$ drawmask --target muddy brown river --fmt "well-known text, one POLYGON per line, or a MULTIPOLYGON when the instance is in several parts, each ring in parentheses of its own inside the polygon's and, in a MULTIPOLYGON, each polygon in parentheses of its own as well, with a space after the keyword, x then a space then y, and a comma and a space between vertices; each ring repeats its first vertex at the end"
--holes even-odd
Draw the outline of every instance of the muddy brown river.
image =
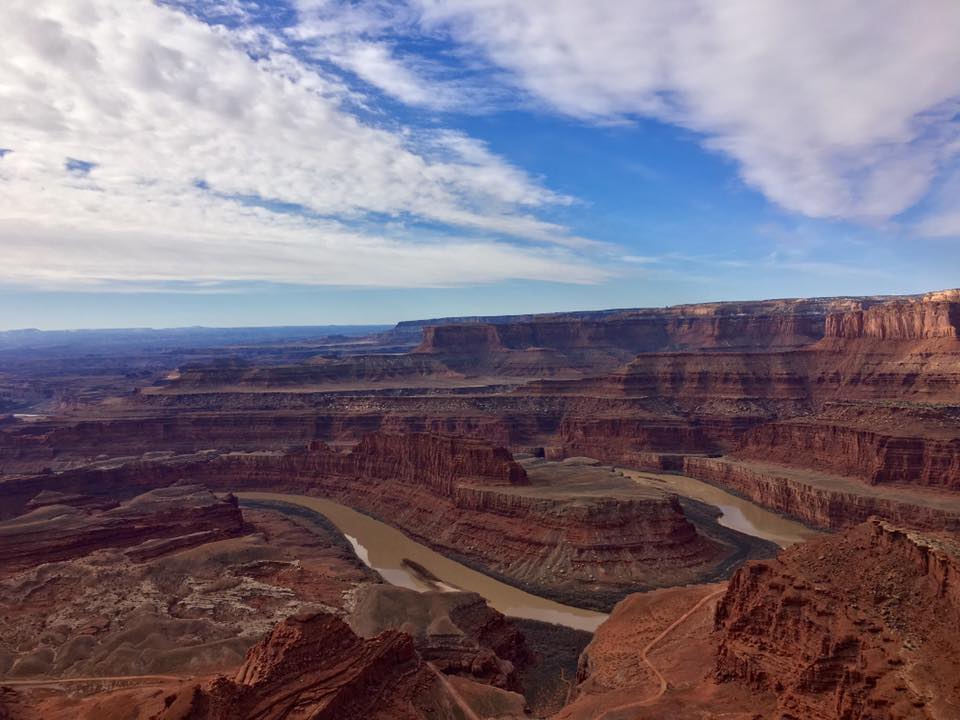
POLYGON ((591 632, 606 618, 606 614, 564 605, 523 591, 494 579, 454 561, 411 539, 397 529, 333 501, 309 496, 255 492, 234 493, 241 499, 287 503, 302 506, 322 514, 344 534, 362 561, 378 572, 390 583, 422 591, 436 588, 404 564, 405 559, 418 564, 438 579, 444 588, 478 592, 493 607, 508 616, 544 621, 591 632))
MULTIPOLYGON (((285 503, 302 506, 323 515, 342 532, 362 561, 375 570, 389 583, 421 591, 434 589, 463 590, 479 593, 495 608, 505 615, 553 623, 591 632, 606 618, 606 614, 565 605, 537 596, 501 582, 452 560, 413 540, 397 529, 331 500, 301 495, 257 492, 235 493, 241 499, 285 503), (414 562, 437 579, 439 583, 431 582, 406 564, 405 560, 414 562)), ((710 485, 687 477, 623 470, 626 476, 660 484, 666 489, 715 506, 723 513, 720 524, 773 542, 783 547, 814 536, 817 532, 710 485)))
POLYGON ((623 475, 656 485, 661 484, 666 490, 701 501, 718 508, 722 514, 718 521, 720 525, 775 543, 782 548, 811 538, 821 533, 800 523, 767 510, 753 503, 714 486, 685 476, 623 469, 623 475))

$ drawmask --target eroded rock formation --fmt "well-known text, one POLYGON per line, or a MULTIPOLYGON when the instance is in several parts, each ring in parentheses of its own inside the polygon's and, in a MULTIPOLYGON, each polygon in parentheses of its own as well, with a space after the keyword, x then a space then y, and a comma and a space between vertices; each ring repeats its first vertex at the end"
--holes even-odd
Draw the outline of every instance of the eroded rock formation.
MULTIPOLYGON (((438 720, 470 717, 462 698, 442 675, 421 659, 409 634, 390 629, 371 639, 361 639, 343 621, 328 613, 297 615, 278 625, 269 636, 253 647, 233 678, 221 677, 204 686, 174 697, 161 720, 292 720, 299 717, 314 720, 438 720)), ((487 687, 481 691, 499 701, 505 718, 522 714, 522 698, 487 687)))
POLYGON ((0 523, 0 573, 7 573, 84 555, 103 548, 123 548, 133 560, 144 560, 167 552, 240 535, 244 529, 243 519, 235 498, 219 499, 202 486, 179 484, 150 491, 111 509, 88 509, 66 504, 46 504, 22 516, 0 523))
POLYGON ((908 718, 945 720, 955 716, 960 703, 960 634, 960 548, 955 537, 907 531, 874 519, 840 535, 829 536, 789 548, 774 560, 751 563, 736 573, 716 611, 716 627, 720 635, 716 675, 722 680, 735 680, 777 695, 782 716, 815 720, 908 718))

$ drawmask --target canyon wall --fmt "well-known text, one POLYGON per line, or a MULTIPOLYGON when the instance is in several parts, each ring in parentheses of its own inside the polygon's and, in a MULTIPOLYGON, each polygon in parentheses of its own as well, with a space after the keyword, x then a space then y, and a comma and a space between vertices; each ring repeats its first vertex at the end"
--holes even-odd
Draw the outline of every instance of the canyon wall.
POLYGON ((783 313, 778 315, 660 316, 618 317, 599 320, 545 320, 500 324, 477 324, 428 326, 424 328, 422 342, 414 352, 421 354, 477 354, 536 349, 556 350, 613 348, 633 354, 666 350, 735 347, 794 347, 812 343, 823 337, 824 314, 796 315, 783 313))
POLYGON ((205 454, 149 462, 139 461, 102 469, 83 469, 3 480, 0 489, 8 502, 3 511, 15 514, 42 490, 118 499, 188 478, 225 491, 255 490, 327 496, 397 526, 417 539, 456 558, 532 591, 601 608, 610 607, 625 591, 713 577, 733 549, 703 535, 687 520, 676 496, 658 492, 634 499, 583 495, 537 495, 526 491, 526 474, 505 450, 479 440, 414 433, 405 435, 375 434, 367 437, 349 452, 338 452, 317 441, 307 451, 205 454))
POLYGON ((960 335, 960 302, 951 302, 925 300, 894 302, 851 311, 830 313, 825 322, 825 337, 850 339, 869 338, 897 341, 942 338, 957 339, 960 335))
POLYGON ((411 637, 393 629, 371 639, 361 639, 340 619, 331 614, 295 615, 277 626, 269 636, 250 649, 245 661, 233 678, 220 677, 203 686, 187 689, 169 698, 169 705, 161 720, 290 720, 308 717, 314 720, 452 720, 462 716, 461 705, 440 675, 424 662, 416 651, 411 637))
POLYGON ((837 412, 758 425, 744 432, 733 455, 738 458, 795 465, 850 476, 872 485, 895 483, 960 490, 960 435, 957 431, 958 418, 944 411, 903 408, 871 408, 863 412, 859 408, 843 407, 837 412))
MULTIPOLYGON (((195 474, 213 487, 318 494, 330 497, 403 529, 407 534, 456 559, 539 594, 575 602, 584 606, 608 608, 627 590, 711 577, 731 550, 698 533, 694 525, 687 520, 675 495, 657 494, 640 499, 582 496, 556 497, 530 494, 519 481, 505 486, 501 478, 515 474, 506 462, 496 484, 482 485, 468 475, 465 482, 442 483, 412 469, 407 476, 393 475, 390 461, 372 460, 359 447, 351 453, 336 453, 318 443, 310 452, 281 454, 233 454, 197 468, 195 474)), ((396 436, 397 448, 406 438, 396 436)))
POLYGON ((220 500, 200 485, 176 485, 150 491, 109 509, 82 509, 72 505, 56 504, 46 505, 16 518, 0 522, 0 572, 8 573, 85 555, 103 548, 126 548, 130 559, 141 561, 173 549, 182 549, 243 534, 245 525, 235 498, 220 500))
POLYGON ((857 482, 777 465, 744 462, 726 458, 686 457, 683 466, 684 474, 730 491, 774 511, 790 516, 815 527, 838 529, 850 527, 876 515, 898 523, 920 528, 960 530, 960 508, 956 502, 946 501, 950 508, 939 506, 944 498, 937 497, 872 494, 858 487, 857 482))
POLYGON ((903 530, 879 520, 873 520, 841 534, 821 538, 786 549, 777 559, 747 564, 734 575, 716 611, 715 626, 720 638, 716 672, 720 681, 734 680, 777 695, 783 717, 817 720, 858 720, 892 718, 926 720, 951 718, 960 703, 960 638, 955 631, 960 621, 960 547, 953 536, 926 535, 903 530), (838 568, 854 568, 857 572, 837 572, 838 568))

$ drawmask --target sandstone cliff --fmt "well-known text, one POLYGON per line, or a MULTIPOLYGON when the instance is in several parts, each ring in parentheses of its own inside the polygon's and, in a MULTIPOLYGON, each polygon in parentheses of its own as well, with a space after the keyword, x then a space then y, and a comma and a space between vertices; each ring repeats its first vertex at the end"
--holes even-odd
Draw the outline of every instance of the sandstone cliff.
POLYGON ((620 350, 633 354, 666 350, 730 347, 791 347, 809 344, 823 337, 825 308, 810 308, 806 306, 752 307, 753 312, 736 313, 736 306, 715 305, 689 311, 684 308, 629 312, 598 319, 564 319, 548 318, 504 323, 425 326, 421 343, 415 352, 422 354, 476 354, 543 349, 559 351, 579 348, 620 350))
POLYGON ((925 299, 921 301, 906 301, 887 303, 863 309, 829 314, 826 319, 825 336, 831 338, 872 338, 894 341, 917 340, 939 338, 957 339, 960 334, 960 302, 925 299))
POLYGON ((788 466, 743 461, 730 458, 687 457, 684 461, 684 474, 718 486, 749 499, 763 506, 816 527, 839 529, 850 527, 876 515, 897 523, 919 528, 960 530, 960 498, 951 494, 936 494, 899 489, 871 488, 851 479, 788 466))
POLYGON ((839 535, 826 537, 791 547, 774 560, 751 563, 736 573, 717 609, 715 625, 720 636, 716 675, 722 680, 735 680, 778 695, 782 716, 815 720, 910 718, 946 720, 955 716, 960 703, 960 638, 955 631, 960 623, 960 549, 955 538, 904 531, 877 519, 839 535))
MULTIPOLYGON (((451 690, 447 681, 420 658, 409 635, 391 629, 369 640, 361 639, 341 620, 330 614, 297 615, 278 625, 269 636, 252 648, 234 678, 221 677, 204 686, 172 697, 161 720, 292 720, 305 717, 315 720, 441 720, 464 717, 463 700, 451 690)), ((506 717, 523 708, 521 698, 490 689, 484 691, 499 701, 506 717)))
POLYGON ((144 493, 112 509, 92 511, 61 504, 46 505, 20 517, 0 523, 0 572, 12 572, 42 564, 81 556, 102 548, 126 548, 130 559, 143 560, 174 548, 185 548, 241 534, 245 526, 235 499, 219 500, 203 487, 195 485, 176 485, 144 493))
POLYGON ((960 434, 957 429, 960 422, 956 412, 947 408, 897 407, 844 403, 830 405, 822 412, 815 415, 778 421, 755 426, 741 436, 733 455, 741 458, 797 465, 854 477, 872 485, 894 483, 960 490, 960 434))
POLYGON ((598 608, 608 608, 626 591, 714 577, 735 549, 699 533, 686 516, 676 497, 657 490, 637 497, 605 497, 601 494, 548 492, 542 488, 528 490, 526 473, 507 451, 484 441, 416 433, 401 435, 379 433, 368 436, 349 452, 338 452, 318 441, 301 451, 188 456, 175 462, 132 462, 119 467, 86 469, 6 480, 1 486, 13 513, 42 489, 115 498, 189 478, 225 491, 256 490, 325 495, 399 527, 412 536, 463 561, 536 592, 598 608))

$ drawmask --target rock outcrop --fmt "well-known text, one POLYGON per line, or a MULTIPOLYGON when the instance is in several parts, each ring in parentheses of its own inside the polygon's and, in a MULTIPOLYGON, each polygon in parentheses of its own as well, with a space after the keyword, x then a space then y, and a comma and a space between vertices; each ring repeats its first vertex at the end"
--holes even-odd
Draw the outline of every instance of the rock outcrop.
POLYGON ((324 495, 386 521, 429 545, 503 579, 536 592, 602 609, 611 607, 624 593, 641 588, 713 578, 735 550, 704 535, 687 519, 677 497, 661 491, 619 497, 579 491, 571 494, 529 488, 525 471, 506 450, 484 441, 420 433, 405 434, 378 433, 367 436, 347 453, 318 442, 298 451, 186 456, 175 461, 137 462, 99 469, 82 469, 22 478, 8 478, 1 486, 14 512, 42 489, 114 499, 188 478, 223 491, 253 490, 324 495))
POLYGON ((424 326, 421 344, 415 352, 423 354, 477 355, 507 351, 542 349, 560 351, 578 348, 620 350, 635 355, 639 353, 690 349, 795 347, 812 343, 823 337, 825 318, 831 311, 856 306, 851 299, 835 298, 822 300, 781 300, 738 303, 714 303, 645 309, 612 311, 599 317, 548 316, 520 318, 504 322, 438 323, 424 326))
POLYGON ((716 611, 716 628, 720 638, 716 672, 720 681, 734 680, 777 695, 782 716, 815 720, 857 720, 889 718, 946 720, 955 716, 960 703, 960 635, 960 548, 955 537, 906 531, 879 520, 872 520, 840 535, 826 537, 791 547, 774 560, 751 563, 736 573, 716 611))
POLYGON ((960 301, 942 301, 929 298, 919 300, 887 303, 867 308, 829 314, 826 319, 825 337, 850 339, 869 338, 894 341, 904 341, 943 338, 957 339, 960 335, 960 301))
POLYGON ((687 457, 684 462, 684 474, 720 487, 749 499, 763 506, 816 527, 838 529, 851 527, 875 515, 909 526, 939 530, 960 530, 960 498, 950 493, 931 493, 905 488, 870 487, 848 478, 780 465, 744 461, 730 458, 687 457))
POLYGON ((205 488, 197 485, 174 485, 150 491, 111 509, 93 511, 62 504, 46 505, 14 519, 0 522, 0 572, 6 573, 84 555, 103 548, 124 548, 131 559, 144 560, 175 548, 185 548, 241 534, 245 527, 235 498, 218 499, 205 488))
POLYGON ((844 403, 829 406, 819 414, 762 424, 744 432, 732 455, 738 458, 795 465, 856 478, 868 484, 900 484, 960 490, 960 414, 951 408, 893 407, 885 405, 844 403))
POLYGON ((458 675, 487 684, 515 691, 521 691, 520 672, 535 661, 534 657, 517 625, 489 606, 481 596, 475 593, 434 591, 420 592, 401 587, 382 584, 371 584, 358 593, 355 607, 348 620, 352 629, 362 637, 372 638, 389 629, 401 630, 412 636, 418 653, 436 668, 448 675, 458 675))
POLYGON ((302 718, 313 720, 452 720, 463 716, 462 700, 451 692, 444 678, 423 661, 415 649, 412 637, 394 629, 367 640, 358 637, 342 620, 328 613, 295 616, 278 625, 270 635, 250 650, 245 661, 233 678, 221 677, 204 686, 173 697, 161 720, 291 720, 302 718))
POLYGON ((232 454, 197 467, 194 476, 215 487, 323 494, 395 525, 417 539, 460 560, 537 593, 598 608, 610 607, 625 591, 712 576, 733 550, 701 534, 686 518, 676 496, 657 491, 634 497, 605 497, 603 493, 562 493, 527 487, 526 474, 508 454, 486 443, 412 434, 405 436, 378 435, 367 438, 349 453, 339 453, 320 443, 306 451, 282 454, 232 454), (416 466, 404 458, 414 457, 425 452, 416 466))

